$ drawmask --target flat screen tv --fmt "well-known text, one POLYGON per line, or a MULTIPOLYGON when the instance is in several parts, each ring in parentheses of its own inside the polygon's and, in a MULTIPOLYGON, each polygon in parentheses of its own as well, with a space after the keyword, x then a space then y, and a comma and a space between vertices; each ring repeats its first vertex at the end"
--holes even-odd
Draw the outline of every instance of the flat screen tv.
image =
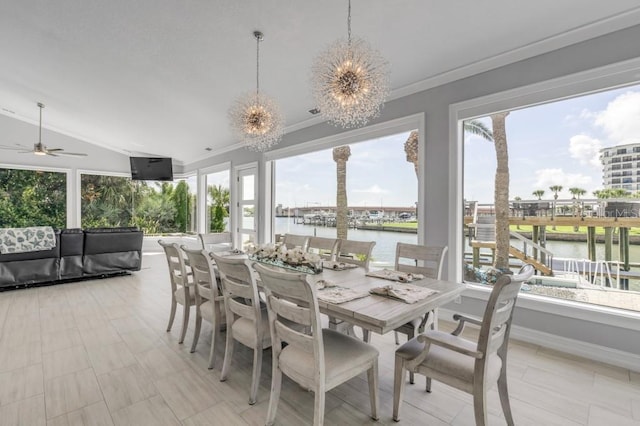
POLYGON ((173 177, 172 162, 171 158, 163 157, 130 157, 131 172, 132 180, 145 180, 168 181, 172 181, 173 177))

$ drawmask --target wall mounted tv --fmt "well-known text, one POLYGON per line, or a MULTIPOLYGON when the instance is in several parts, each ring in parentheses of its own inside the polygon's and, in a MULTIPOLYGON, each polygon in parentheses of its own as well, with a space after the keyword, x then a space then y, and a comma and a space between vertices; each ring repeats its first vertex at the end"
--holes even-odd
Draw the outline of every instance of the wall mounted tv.
POLYGON ((171 158, 163 157, 130 157, 131 175, 132 180, 145 180, 168 181, 172 181, 173 177, 172 162, 171 158))

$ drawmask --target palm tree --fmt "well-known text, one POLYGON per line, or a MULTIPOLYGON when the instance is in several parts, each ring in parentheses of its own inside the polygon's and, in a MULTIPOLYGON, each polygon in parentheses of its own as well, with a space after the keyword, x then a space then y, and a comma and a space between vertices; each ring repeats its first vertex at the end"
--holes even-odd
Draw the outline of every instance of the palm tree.
POLYGON ((407 162, 413 163, 415 172, 418 178, 418 131, 412 131, 404 145, 404 149, 406 154, 406 158, 407 162))
POLYGON ((346 163, 351 154, 350 147, 348 146, 341 146, 333 149, 333 158, 337 165, 337 180, 336 203, 336 224, 337 238, 346 239, 348 231, 348 216, 347 218, 348 208, 346 186, 346 163))
MULTIPOLYGON (((554 194, 554 202, 552 212, 552 221, 555 217, 556 205, 555 201, 558 199, 558 192, 562 191, 563 187, 560 185, 554 185, 549 187, 549 188, 554 194)), ((556 226, 554 221, 554 224, 552 228, 554 230, 556 230, 556 226)))
POLYGON ((545 192, 544 190, 536 190, 532 192, 532 195, 538 198, 538 200, 542 200, 541 199, 545 192))
MULTIPOLYGON (((496 226, 496 249, 494 263, 494 268, 503 271, 509 271, 509 254, 510 242, 509 219, 509 177, 508 150, 505 121, 509 113, 508 111, 494 114, 491 115, 493 129, 491 133, 482 130, 484 137, 492 136, 496 155, 496 170, 494 190, 494 205, 496 216, 495 222, 496 226)), ((476 122, 473 126, 477 126, 476 122)))
POLYGON ((580 199, 580 196, 586 194, 587 191, 581 188, 575 187, 571 188, 569 188, 569 192, 572 194, 574 199, 576 199, 574 198, 580 199))
POLYGON ((509 182, 508 149, 506 134, 505 120, 510 112, 500 112, 490 116, 492 123, 492 129, 489 129, 483 122, 476 120, 468 120, 463 123, 463 127, 464 131, 481 137, 489 141, 493 141, 496 154, 496 171, 494 189, 494 199, 496 235, 496 249, 493 268, 504 271, 509 271, 509 250, 510 244, 509 221, 509 182))
POLYGON ((554 194, 554 200, 557 200, 558 198, 558 192, 562 191, 563 187, 560 185, 554 185, 549 187, 549 188, 554 194))

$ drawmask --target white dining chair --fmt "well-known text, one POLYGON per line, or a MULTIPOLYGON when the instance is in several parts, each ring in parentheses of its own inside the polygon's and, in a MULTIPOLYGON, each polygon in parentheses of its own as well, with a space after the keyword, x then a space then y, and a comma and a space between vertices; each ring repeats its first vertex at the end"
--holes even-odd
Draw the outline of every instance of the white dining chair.
POLYGON ((233 357, 235 340, 254 350, 252 379, 250 391, 249 404, 255 404, 259 385, 262 363, 262 355, 264 349, 271 347, 271 337, 266 310, 261 308, 255 272, 250 266, 252 262, 246 259, 219 256, 212 253, 220 274, 224 298, 227 323, 227 329, 225 355, 220 380, 226 381, 230 372, 233 357))
POLYGON ((334 261, 338 252, 340 244, 340 239, 323 237, 311 236, 308 241, 307 252, 315 253, 319 255, 325 260, 334 261))
POLYGON ((170 333, 174 320, 178 303, 183 306, 183 321, 178 343, 182 344, 185 337, 188 325, 191 307, 196 305, 195 289, 192 282, 189 281, 189 274, 183 256, 177 243, 169 243, 159 239, 158 243, 164 250, 168 266, 171 289, 171 308, 169 320, 166 331, 170 333))
POLYGON ((533 275, 534 267, 526 264, 517 275, 502 275, 493 286, 482 320, 456 314, 453 318, 459 322, 457 328, 450 334, 435 330, 429 330, 410 340, 397 349, 395 357, 393 420, 400 421, 400 412, 404 391, 406 370, 427 376, 426 391, 431 393, 431 381, 434 379, 473 395, 474 414, 477 426, 487 425, 487 392, 490 386, 497 382, 500 400, 507 424, 513 426, 514 422, 510 407, 507 384, 507 359, 508 343, 514 308, 522 283, 533 275), (471 341, 460 337, 466 323, 470 323, 480 327, 478 341, 471 341))
POLYGON ((373 347, 357 339, 329 329, 322 329, 316 291, 316 284, 305 274, 298 274, 275 270, 256 263, 254 267, 258 272, 266 293, 266 299, 272 342, 272 376, 271 393, 266 424, 271 426, 275 420, 282 382, 282 374, 286 375, 305 389, 311 390, 315 393, 314 414, 314 425, 322 425, 324 420, 325 396, 326 392, 362 373, 367 371, 371 409, 371 418, 378 420, 378 351, 373 347), (310 330, 305 333, 291 327, 287 320, 310 330))
POLYGON ((214 368, 215 346, 220 337, 220 331, 226 321, 223 315, 224 309, 224 302, 223 297, 219 290, 212 263, 206 251, 198 249, 190 249, 183 245, 182 248, 188 259, 193 273, 197 311, 196 309, 196 321, 192 345, 191 352, 195 352, 201 330, 201 325, 203 319, 210 323, 212 327, 211 342, 208 369, 214 368))
POLYGON ((291 249, 296 247, 300 247, 303 251, 307 251, 307 245, 309 240, 309 236, 305 235, 300 235, 285 233, 283 239, 283 244, 287 249, 291 249))

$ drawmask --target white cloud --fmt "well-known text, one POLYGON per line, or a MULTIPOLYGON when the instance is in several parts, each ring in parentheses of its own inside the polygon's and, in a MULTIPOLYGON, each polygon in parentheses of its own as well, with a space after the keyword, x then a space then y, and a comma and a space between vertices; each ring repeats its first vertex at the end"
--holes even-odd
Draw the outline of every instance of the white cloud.
POLYGON ((599 158, 599 150, 603 147, 599 140, 586 135, 576 135, 570 138, 569 147, 569 151, 572 158, 579 160, 582 165, 590 165, 600 169, 601 165, 599 158))
POLYGON ((365 189, 356 189, 352 191, 355 193, 360 193, 379 194, 384 194, 389 193, 389 191, 382 188, 376 184, 375 184, 370 187, 365 189))
POLYGON ((591 191, 594 187, 593 181, 591 177, 580 173, 568 173, 560 168, 549 168, 545 169, 540 169, 535 171, 536 180, 531 191, 541 189, 547 191, 549 194, 549 187, 555 185, 560 185, 564 187, 563 192, 565 192, 572 187, 576 187, 591 191))
POLYGON ((617 97, 606 106, 608 108, 596 115, 595 124, 603 129, 613 144, 632 143, 640 142, 640 92, 629 91, 617 97))

